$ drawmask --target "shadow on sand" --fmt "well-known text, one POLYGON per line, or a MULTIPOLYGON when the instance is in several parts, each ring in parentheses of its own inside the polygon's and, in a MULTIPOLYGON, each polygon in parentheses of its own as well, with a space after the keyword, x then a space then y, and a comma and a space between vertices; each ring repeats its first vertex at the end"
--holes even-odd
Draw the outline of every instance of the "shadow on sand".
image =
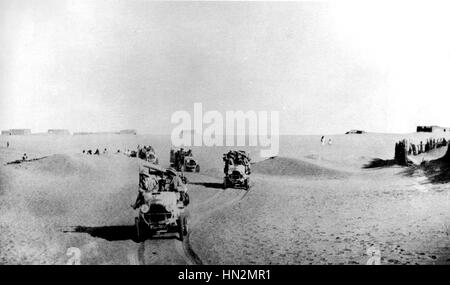
POLYGON ((394 159, 386 160, 375 158, 368 163, 363 166, 364 169, 381 168, 385 168, 397 165, 395 160, 394 159))
MULTIPOLYGON (((405 169, 398 174, 410 177, 420 175, 424 175, 428 179, 431 184, 444 184, 450 182, 450 163, 442 158, 426 162, 423 162, 419 165, 412 164, 404 168, 405 169)), ((388 160, 384 160, 377 158, 371 161, 367 164, 362 167, 365 169, 382 168, 386 168, 398 165, 394 159, 388 160)))
POLYGON ((192 182, 189 184, 194 185, 198 185, 203 186, 207 188, 222 189, 223 189, 223 185, 222 183, 210 182, 192 182))
POLYGON ((101 238, 109 241, 132 240, 138 242, 136 235, 136 229, 134 225, 127 226, 106 226, 96 227, 76 226, 68 230, 62 231, 65 233, 86 233, 94 237, 101 238))
MULTIPOLYGON (((118 241, 131 240, 139 244, 136 233, 136 227, 133 225, 129 225, 127 226, 106 226, 98 227, 76 226, 71 228, 67 230, 63 230, 64 233, 87 233, 93 237, 100 238, 110 241, 118 241)), ((172 239, 177 238, 174 234, 168 233, 162 234, 156 234, 150 237, 150 236, 146 239, 172 239)))
POLYGON ((438 159, 424 163, 419 166, 415 166, 409 167, 401 173, 405 176, 412 177, 418 174, 421 174, 425 176, 431 184, 444 184, 450 182, 450 164, 442 159, 438 159))

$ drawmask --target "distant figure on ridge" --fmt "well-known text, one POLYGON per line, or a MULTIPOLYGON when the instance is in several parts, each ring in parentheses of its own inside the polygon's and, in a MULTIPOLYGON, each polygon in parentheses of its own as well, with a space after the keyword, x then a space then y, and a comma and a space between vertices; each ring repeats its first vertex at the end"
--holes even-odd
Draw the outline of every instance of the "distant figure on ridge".
POLYGON ((325 138, 323 135, 321 138, 321 144, 324 145, 325 143, 325 138))
POLYGON ((7 148, 9 148, 9 141, 7 141, 7 148))

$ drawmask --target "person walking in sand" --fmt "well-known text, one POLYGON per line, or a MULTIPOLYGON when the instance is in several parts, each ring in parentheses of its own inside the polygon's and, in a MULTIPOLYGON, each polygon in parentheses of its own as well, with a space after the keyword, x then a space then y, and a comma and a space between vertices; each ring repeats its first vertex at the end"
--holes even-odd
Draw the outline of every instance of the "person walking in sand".
POLYGON ((323 135, 321 138, 321 144, 324 145, 325 143, 325 138, 323 135))
POLYGON ((332 145, 332 142, 331 137, 328 141, 328 145, 332 145))
POLYGON ((8 140, 7 143, 7 148, 9 148, 9 144, 10 145, 8 140))

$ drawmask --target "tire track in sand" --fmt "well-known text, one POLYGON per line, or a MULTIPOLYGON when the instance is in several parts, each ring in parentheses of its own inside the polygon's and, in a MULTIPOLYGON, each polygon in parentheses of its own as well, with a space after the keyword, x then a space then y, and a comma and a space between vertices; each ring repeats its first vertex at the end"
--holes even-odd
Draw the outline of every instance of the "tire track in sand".
MULTIPOLYGON (((243 190, 232 188, 228 188, 226 189, 216 189, 216 193, 205 199, 205 200, 198 203, 193 211, 196 217, 191 220, 193 227, 198 226, 202 220, 207 218, 214 213, 238 203, 248 194, 249 190, 243 190)), ((175 245, 180 254, 188 258, 189 260, 188 265, 202 265, 204 264, 200 257, 195 252, 190 243, 191 230, 190 230, 182 243, 177 241, 175 245)), ((198 175, 197 178, 200 180, 195 183, 214 183, 209 176, 198 175)), ((192 185, 194 188, 201 187, 209 188, 208 186, 192 185)))
POLYGON ((188 265, 203 265, 202 261, 195 252, 192 248, 189 241, 190 233, 188 233, 188 234, 182 242, 177 241, 179 240, 175 240, 175 249, 176 247, 178 253, 184 258, 188 265))

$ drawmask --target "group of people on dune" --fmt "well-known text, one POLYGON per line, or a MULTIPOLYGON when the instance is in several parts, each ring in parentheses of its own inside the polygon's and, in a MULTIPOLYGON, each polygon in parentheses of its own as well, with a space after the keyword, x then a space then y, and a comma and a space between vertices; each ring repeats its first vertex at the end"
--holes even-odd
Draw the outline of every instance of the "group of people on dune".
MULTIPOLYGON (((93 153, 91 149, 87 150, 88 151, 84 150, 82 152, 83 154, 92 155, 100 155, 100 150, 97 148, 94 153, 93 153)), ((107 148, 103 148, 105 149, 103 150, 102 154, 106 154, 108 153, 107 148)))
MULTIPOLYGON (((129 157, 137 157, 142 159, 147 160, 150 155, 153 154, 154 156, 155 152, 155 151, 153 147, 149 145, 147 146, 145 145, 141 147, 142 146, 138 145, 137 146, 136 150, 133 150, 127 149, 122 153, 125 155, 129 157)), ((116 152, 120 153, 120 149, 116 152)))
MULTIPOLYGON (((116 152, 117 154, 122 153, 127 156, 132 157, 138 157, 144 159, 150 154, 155 153, 155 152, 152 146, 145 146, 145 144, 142 148, 139 144, 136 151, 134 150, 127 149, 122 152, 119 148, 116 152)), ((108 151, 106 147, 105 149, 101 152, 98 148, 94 151, 90 149, 81 151, 83 154, 92 155, 108 154, 108 151)))
MULTIPOLYGON (((321 139, 321 144, 324 145, 326 144, 325 137, 326 136, 322 136, 321 139)), ((331 137, 328 141, 328 145, 331 145, 332 144, 332 140, 331 137)))

